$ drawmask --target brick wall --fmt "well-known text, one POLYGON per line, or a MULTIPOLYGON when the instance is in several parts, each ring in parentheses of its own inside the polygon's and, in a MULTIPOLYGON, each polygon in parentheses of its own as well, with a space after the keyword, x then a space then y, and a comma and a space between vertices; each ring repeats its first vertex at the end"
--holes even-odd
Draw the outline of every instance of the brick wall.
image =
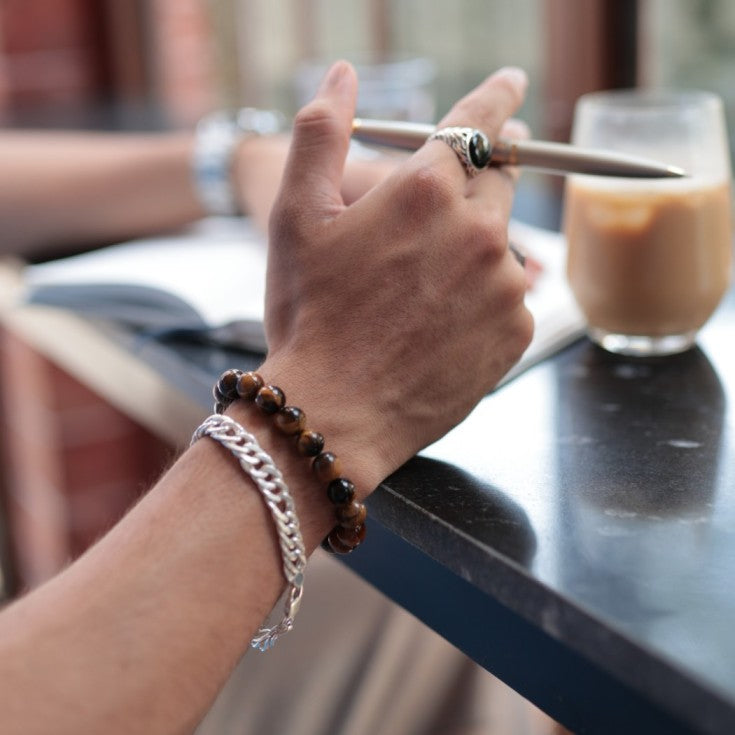
POLYGON ((153 82, 158 96, 171 121, 177 125, 193 124, 197 119, 217 106, 218 93, 215 66, 212 27, 205 0, 149 0, 151 66, 154 76, 153 82))
POLYGON ((42 103, 83 103, 95 96, 100 82, 100 69, 96 57, 95 29, 87 0, 4 0, 0 5, 0 102, 3 108, 24 107, 42 103))
POLYGON ((53 124, 55 114, 67 120, 69 110, 76 108, 95 112, 96 108, 126 105, 145 105, 161 111, 165 120, 176 126, 188 125, 217 105, 218 95, 210 17, 206 0, 3 0, 0 4, 0 123, 23 118, 23 113, 44 110, 53 124))
POLYGON ((17 584, 21 588, 32 587, 52 575, 107 530, 157 478, 172 456, 169 447, 34 351, 9 331, 0 332, 0 393, 3 410, 1 431, 6 517, 17 584))

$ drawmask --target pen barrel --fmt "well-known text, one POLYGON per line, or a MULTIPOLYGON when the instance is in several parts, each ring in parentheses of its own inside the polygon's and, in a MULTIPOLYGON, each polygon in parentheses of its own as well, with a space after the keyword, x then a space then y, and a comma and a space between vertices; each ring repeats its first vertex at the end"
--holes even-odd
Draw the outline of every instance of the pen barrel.
POLYGON ((364 120, 356 117, 353 122, 353 137, 363 142, 368 143, 411 150, 416 150, 422 146, 430 135, 437 129, 431 124, 377 120, 364 120))
MULTIPOLYGON (((619 153, 588 149, 555 142, 527 140, 513 140, 501 138, 496 141, 492 148, 490 164, 494 166, 510 165, 527 167, 558 174, 570 173, 631 178, 678 178, 684 176, 685 172, 676 167, 639 157, 619 153)), ((426 140, 437 129, 432 124, 362 119, 356 118, 353 122, 353 136, 364 142, 413 150, 420 148, 426 140)))
POLYGON ((493 149, 490 161, 495 165, 515 165, 555 173, 568 172, 591 175, 633 178, 678 178, 683 174, 680 170, 655 161, 647 161, 637 156, 629 156, 620 153, 574 147, 567 144, 543 141, 499 139, 493 149))

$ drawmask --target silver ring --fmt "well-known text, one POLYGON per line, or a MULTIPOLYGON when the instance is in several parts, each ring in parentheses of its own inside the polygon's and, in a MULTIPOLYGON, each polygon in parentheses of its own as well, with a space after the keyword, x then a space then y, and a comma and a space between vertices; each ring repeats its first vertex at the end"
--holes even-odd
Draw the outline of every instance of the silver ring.
POLYGON ((470 177, 475 176, 485 169, 491 161, 492 148, 486 135, 480 130, 467 127, 447 127, 436 130, 427 140, 440 140, 448 144, 456 154, 470 177))

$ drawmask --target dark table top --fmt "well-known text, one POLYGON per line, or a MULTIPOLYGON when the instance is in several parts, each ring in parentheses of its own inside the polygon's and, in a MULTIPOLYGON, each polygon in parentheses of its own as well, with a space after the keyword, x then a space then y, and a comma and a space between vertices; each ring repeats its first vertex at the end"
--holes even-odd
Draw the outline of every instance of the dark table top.
MULTIPOLYGON (((394 474, 370 497, 369 541, 347 559, 348 565, 575 732, 735 732, 735 333, 735 291, 731 290, 691 351, 667 358, 637 359, 610 355, 583 339, 515 379, 487 397, 461 425, 394 474)), ((117 335, 182 391, 209 406, 212 380, 227 366, 255 367, 259 357, 199 345, 138 340, 128 335, 117 335)))

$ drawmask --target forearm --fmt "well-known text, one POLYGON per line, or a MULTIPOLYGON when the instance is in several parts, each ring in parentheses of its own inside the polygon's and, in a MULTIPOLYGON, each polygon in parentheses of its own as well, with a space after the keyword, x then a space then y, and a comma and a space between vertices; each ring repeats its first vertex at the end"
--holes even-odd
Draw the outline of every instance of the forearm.
MULTIPOLYGON (((28 257, 44 257, 160 232, 182 226, 206 214, 195 189, 192 171, 193 133, 143 134, 7 132, 0 134, 0 158, 4 175, 0 184, 0 251, 28 257)), ((237 147, 232 163, 232 186, 240 207, 265 233, 270 210, 280 184, 289 143, 287 135, 270 136, 246 136, 237 147)), ((391 173, 398 159, 386 157, 373 160, 353 160, 346 169, 343 194, 349 204, 391 173)))
POLYGON ((4 251, 30 256, 38 252, 48 253, 68 247, 78 248, 89 245, 96 245, 175 227, 204 215, 193 189, 190 165, 193 138, 192 134, 129 135, 78 133, 43 133, 5 132, 0 137, 0 159, 3 169, 0 191, 0 246, 4 251))
MULTIPOLYGON (((304 409, 308 427, 325 434, 327 449, 337 454, 361 501, 381 479, 463 419, 521 355, 531 338, 533 320, 523 304, 526 276, 506 245, 513 179, 493 169, 469 179, 452 150, 439 140, 424 146, 398 171, 347 208, 340 193, 357 92, 355 71, 342 61, 329 69, 314 101, 297 116, 283 183, 271 219, 265 322, 270 354, 261 369, 264 379, 285 389, 288 403, 304 409)), ((7 733, 127 732, 168 733, 192 728, 285 586, 275 530, 258 492, 227 451, 210 439, 201 439, 114 530, 62 575, 0 615, 0 728, 7 733)), ((258 409, 237 400, 228 410, 257 436, 290 485, 308 553, 333 527, 335 519, 323 485, 313 478, 307 461, 258 409)), ((459 103, 443 124, 477 124, 494 136, 522 99, 526 78, 515 69, 493 75, 459 103)), ((348 540, 358 541, 361 527, 357 524, 348 540)))
MULTIPOLYGON (((62 575, 5 611, 0 628, 0 718, 2 732, 82 732, 86 731, 166 733, 191 729, 204 712, 285 586, 273 522, 256 488, 227 451, 208 438, 196 443, 112 532, 62 575)), ((324 492, 311 477, 308 463, 258 410, 238 402, 229 412, 254 434, 282 471, 292 491, 307 550, 312 551, 334 524, 333 510, 324 492)), ((349 451, 337 409, 320 399, 323 415, 310 403, 316 425, 335 439, 327 444, 337 451, 349 451)), ((382 470, 377 462, 353 463, 343 454, 361 498, 378 483, 382 470)), ((279 377, 284 386, 299 393, 306 376, 287 377, 282 371, 279 377)))

